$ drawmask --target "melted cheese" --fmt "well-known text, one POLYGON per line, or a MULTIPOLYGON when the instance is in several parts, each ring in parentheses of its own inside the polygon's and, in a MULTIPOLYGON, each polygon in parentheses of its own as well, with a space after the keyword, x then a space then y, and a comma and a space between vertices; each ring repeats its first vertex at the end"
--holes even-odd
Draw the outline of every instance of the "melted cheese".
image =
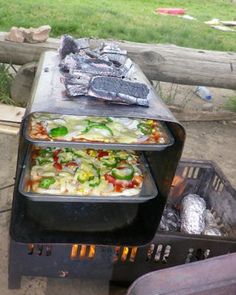
MULTIPOLYGON (((156 141, 152 135, 144 135, 138 126, 140 122, 143 122, 143 120, 128 118, 120 118, 112 117, 108 118, 104 117, 90 117, 82 116, 80 117, 68 115, 62 115, 59 119, 58 115, 49 114, 47 115, 33 114, 31 122, 31 134, 33 138, 37 137, 36 126, 37 123, 45 127, 48 134, 49 134, 51 129, 61 126, 67 127, 68 133, 64 136, 60 136, 52 139, 70 141, 74 140, 79 141, 99 141, 109 143, 109 142, 116 143, 126 143, 126 144, 147 142, 150 141, 154 143, 156 141), (105 124, 112 131, 113 135, 105 128, 96 128, 95 126, 88 131, 87 128, 93 124, 105 124)), ((160 135, 160 136, 156 143, 163 144, 166 142, 167 136, 162 130, 161 125, 156 125, 156 130, 160 135)))
MULTIPOLYGON (((57 170, 53 163, 49 163, 42 165, 33 165, 31 171, 31 181, 33 181, 33 185, 31 187, 32 191, 42 194, 61 195, 90 196, 129 196, 136 195, 140 192, 142 185, 142 181, 141 181, 139 186, 134 188, 126 188, 124 187, 122 192, 116 192, 114 186, 106 180, 105 175, 111 173, 112 167, 105 166, 102 161, 97 158, 99 153, 94 150, 78 150, 72 149, 68 151, 65 149, 61 149, 57 157, 59 161, 61 158, 63 161, 62 166, 62 170, 57 170), (90 186, 88 181, 82 182, 78 181, 78 176, 77 172, 80 167, 89 173, 91 169, 96 173, 96 169, 99 169, 100 173, 100 178, 101 180, 99 185, 94 187, 90 186), (40 180, 45 177, 53 177, 55 181, 48 189, 39 187, 40 180), (71 161, 77 162, 79 166, 68 167, 67 164, 71 161)), ((134 177, 140 175, 142 180, 142 172, 138 167, 139 156, 135 152, 131 151, 107 151, 110 158, 114 157, 115 154, 121 159, 126 159, 127 162, 133 165, 135 172, 134 177)), ((129 182, 124 180, 117 180, 117 183, 123 184, 125 186, 129 184, 129 182)))

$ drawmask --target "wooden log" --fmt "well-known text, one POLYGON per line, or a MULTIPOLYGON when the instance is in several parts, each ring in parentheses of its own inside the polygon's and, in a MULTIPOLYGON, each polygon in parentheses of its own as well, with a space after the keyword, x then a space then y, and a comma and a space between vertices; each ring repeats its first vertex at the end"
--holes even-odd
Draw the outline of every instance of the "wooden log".
POLYGON ((7 41, 4 40, 6 33, 4 32, 0 32, 0 62, 5 63, 10 63, 18 65, 23 65, 27 63, 33 62, 37 62, 42 52, 49 50, 55 49, 55 50, 59 47, 60 41, 59 39, 55 39, 49 38, 47 42, 43 43, 32 44, 28 43, 18 43, 7 41))
MULTIPOLYGON (((150 80, 155 80, 182 84, 191 85, 203 85, 207 86, 231 89, 236 89, 236 53, 230 52, 222 52, 202 50, 181 47, 173 45, 153 44, 146 44, 122 41, 115 42, 122 48, 127 50, 128 54, 141 68, 150 80)), ((38 61, 41 53, 47 50, 53 49, 57 49, 60 43, 59 39, 49 38, 47 42, 35 44, 21 43, 15 43, 3 40, 6 33, 2 32, 0 35, 0 62, 22 65, 34 61, 38 61)), ((96 46, 105 40, 97 40, 91 39, 91 45, 96 46)))
POLYGON ((215 112, 209 111, 198 111, 184 110, 182 107, 174 105, 168 105, 168 107, 174 114, 177 119, 181 122, 198 122, 225 121, 236 121, 236 114, 235 112, 227 111, 219 111, 215 112))
POLYGON ((25 107, 31 96, 31 90, 35 75, 35 74, 37 67, 37 63, 35 62, 31 62, 21 66, 17 73, 12 82, 10 91, 11 95, 11 97, 16 103, 18 105, 25 107))
POLYGON ((11 105, 0 104, 0 122, 1 120, 3 124, 4 120, 6 123, 13 122, 20 123, 24 115, 25 111, 25 109, 20 107, 10 106, 11 105))
POLYGON ((173 111, 174 114, 177 120, 178 120, 181 122, 205 122, 224 121, 236 121, 236 113, 230 112, 212 112, 202 111, 196 112, 189 111, 177 112, 173 111))

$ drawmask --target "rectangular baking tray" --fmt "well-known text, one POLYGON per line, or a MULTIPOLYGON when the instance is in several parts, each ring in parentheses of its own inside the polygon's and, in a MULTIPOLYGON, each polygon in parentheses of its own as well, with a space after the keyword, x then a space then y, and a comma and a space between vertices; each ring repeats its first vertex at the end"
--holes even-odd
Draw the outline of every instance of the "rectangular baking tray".
POLYGON ((140 163, 139 167, 142 172, 144 176, 144 181, 140 193, 136 195, 130 196, 95 196, 88 196, 66 195, 61 195, 43 194, 27 191, 27 183, 30 179, 31 163, 31 147, 28 148, 23 167, 21 172, 21 176, 19 186, 19 190, 21 194, 25 196, 32 201, 43 202, 98 202, 107 203, 111 202, 118 203, 142 203, 154 198, 158 195, 158 191, 154 180, 152 176, 147 162, 143 154, 140 155, 140 163))
POLYGON ((168 138, 168 143, 160 144, 128 144, 116 143, 94 142, 65 141, 61 140, 42 140, 32 139, 29 133, 30 123, 30 116, 25 119, 25 125, 23 133, 26 140, 36 145, 44 146, 69 147, 79 148, 83 149, 87 148, 96 149, 127 150, 151 151, 155 150, 156 151, 161 151, 170 146, 174 145, 174 139, 172 135, 165 122, 159 121, 157 120, 161 125, 168 138))

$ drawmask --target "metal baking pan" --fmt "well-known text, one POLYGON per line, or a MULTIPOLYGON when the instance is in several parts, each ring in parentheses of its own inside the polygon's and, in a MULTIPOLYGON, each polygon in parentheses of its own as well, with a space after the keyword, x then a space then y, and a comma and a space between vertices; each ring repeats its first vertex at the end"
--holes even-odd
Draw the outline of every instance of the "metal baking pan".
POLYGON ((152 176, 148 165, 143 154, 141 154, 140 159, 140 163, 139 167, 142 172, 144 176, 143 184, 140 193, 136 195, 130 196, 108 196, 86 196, 68 195, 64 195, 42 194, 28 191, 27 187, 27 183, 30 179, 31 163, 31 147, 29 147, 22 170, 21 175, 19 186, 19 192, 26 197, 32 201, 43 202, 98 202, 107 203, 111 202, 116 203, 140 203, 145 202, 156 197, 158 194, 157 188, 152 176))
POLYGON ((134 150, 145 151, 152 150, 159 151, 163 150, 168 147, 173 145, 174 139, 171 133, 167 127, 165 122, 158 121, 167 137, 166 143, 160 144, 154 144, 156 143, 148 144, 141 144, 136 143, 132 144, 120 143, 116 143, 94 142, 79 141, 47 140, 43 140, 33 139, 30 135, 30 121, 31 119, 30 116, 25 119, 25 126, 23 134, 27 141, 31 142, 35 145, 46 146, 67 147, 71 147, 85 149, 85 148, 98 149, 124 150, 134 150))

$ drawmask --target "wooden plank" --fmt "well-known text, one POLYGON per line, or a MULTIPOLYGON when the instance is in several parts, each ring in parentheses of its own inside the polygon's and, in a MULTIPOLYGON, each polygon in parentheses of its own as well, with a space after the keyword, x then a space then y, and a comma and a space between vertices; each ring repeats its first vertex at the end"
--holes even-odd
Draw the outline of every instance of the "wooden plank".
POLYGON ((19 129, 19 127, 15 127, 11 126, 3 125, 0 124, 0 133, 8 134, 13 135, 17 135, 19 132, 20 127, 19 129))
POLYGON ((4 126, 8 126, 12 127, 19 128, 21 123, 19 122, 12 122, 4 121, 0 120, 0 125, 4 126))
POLYGON ((1 120, 4 121, 17 122, 21 122, 22 119, 24 115, 25 111, 25 109, 20 107, 11 106, 11 105, 0 104, 0 122, 1 120))
MULTIPOLYGON (((230 52, 223 52, 194 49, 165 44, 146 44, 123 41, 115 41, 121 48, 127 50, 128 54, 141 68, 150 80, 155 80, 182 84, 191 85, 202 85, 221 88, 236 89, 236 53, 230 52)), ((23 43, 15 43, 4 40, 6 32, 0 32, 0 62, 22 65, 34 61, 38 61, 41 53, 47 50, 56 50, 59 46, 59 39, 49 38, 47 42, 35 44, 23 43)), ((94 47, 99 45, 103 40, 90 39, 90 42, 94 47)))

